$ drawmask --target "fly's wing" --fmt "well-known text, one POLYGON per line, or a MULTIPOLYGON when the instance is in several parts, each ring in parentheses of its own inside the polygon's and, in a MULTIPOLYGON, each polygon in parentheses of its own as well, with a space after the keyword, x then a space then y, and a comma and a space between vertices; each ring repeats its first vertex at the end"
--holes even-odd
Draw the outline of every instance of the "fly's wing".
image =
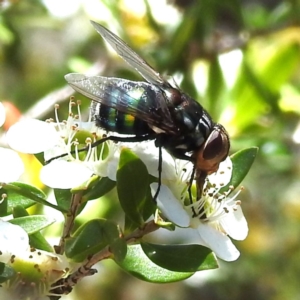
POLYGON ((161 131, 176 134, 178 130, 173 121, 166 103, 163 92, 158 87, 144 82, 136 82, 123 79, 98 76, 93 76, 89 77, 78 73, 71 73, 66 75, 65 74, 65 79, 72 88, 83 95, 106 106, 111 107, 119 111, 133 116, 147 122, 150 127, 155 127, 161 131))
POLYGON ((138 72, 140 73, 142 77, 150 83, 161 85, 165 85, 170 86, 170 85, 166 80, 162 78, 158 72, 157 72, 151 67, 135 52, 122 40, 117 36, 113 33, 101 25, 93 21, 90 21, 96 30, 112 47, 122 59, 123 59, 130 65, 138 72))

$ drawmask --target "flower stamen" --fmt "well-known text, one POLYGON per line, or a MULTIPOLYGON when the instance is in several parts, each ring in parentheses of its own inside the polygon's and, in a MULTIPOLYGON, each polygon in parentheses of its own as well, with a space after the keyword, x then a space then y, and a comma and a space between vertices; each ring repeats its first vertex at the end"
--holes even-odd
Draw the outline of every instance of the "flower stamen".
POLYGON ((77 110, 78 114, 77 118, 81 124, 82 121, 81 112, 80 108, 81 104, 81 101, 79 100, 77 100, 77 110))
POLYGON ((5 200, 7 198, 7 194, 5 193, 4 192, 1 196, 0 204, 2 204, 5 200))
POLYGON ((226 214, 231 212, 237 211, 237 207, 241 205, 241 200, 235 200, 240 193, 244 189, 241 187, 237 193, 232 197, 228 199, 228 195, 232 192, 234 188, 233 186, 229 186, 228 190, 223 193, 222 194, 218 193, 218 189, 214 188, 210 188, 205 190, 201 199, 194 203, 190 205, 186 206, 186 208, 190 208, 192 211, 192 218, 197 218, 203 222, 215 222, 219 220, 226 214))
POLYGON ((56 104, 54 105, 55 117, 55 121, 58 128, 58 131, 61 132, 62 132, 62 128, 59 121, 58 112, 60 106, 58 105, 60 104, 56 104))

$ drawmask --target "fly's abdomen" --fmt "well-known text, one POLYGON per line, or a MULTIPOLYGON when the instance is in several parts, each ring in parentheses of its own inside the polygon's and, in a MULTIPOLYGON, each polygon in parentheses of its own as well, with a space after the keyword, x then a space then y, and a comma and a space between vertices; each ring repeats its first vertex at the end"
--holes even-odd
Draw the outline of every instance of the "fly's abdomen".
POLYGON ((95 116, 96 125, 108 131, 116 132, 121 134, 144 135, 152 132, 147 123, 129 114, 123 113, 118 110, 99 103, 97 102, 98 112, 95 116))
POLYGON ((143 82, 135 82, 122 79, 99 77, 101 79, 101 83, 99 86, 98 94, 99 100, 94 102, 92 105, 93 114, 96 122, 96 125, 104 129, 122 134, 145 135, 153 132, 147 122, 147 118, 150 116, 151 108, 155 102, 157 94, 157 91, 152 88, 147 84, 143 82))

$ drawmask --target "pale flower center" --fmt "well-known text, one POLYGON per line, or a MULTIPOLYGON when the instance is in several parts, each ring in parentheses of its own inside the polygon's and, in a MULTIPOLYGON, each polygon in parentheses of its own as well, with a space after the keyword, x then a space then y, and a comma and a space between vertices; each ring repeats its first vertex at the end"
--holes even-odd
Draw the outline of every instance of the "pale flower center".
POLYGON ((211 188, 207 190, 201 198, 201 199, 197 201, 192 204, 187 206, 192 212, 192 218, 196 218, 202 222, 206 222, 207 223, 220 221, 222 217, 229 213, 234 213, 237 209, 237 207, 241 205, 241 201, 236 199, 238 195, 239 195, 243 188, 242 188, 231 197, 228 196, 234 188, 229 186, 229 190, 221 194, 219 193, 219 189, 211 188))
POLYGON ((54 254, 38 250, 32 249, 20 256, 12 255, 8 264, 14 269, 15 275, 10 279, 2 283, 2 288, 6 290, 10 294, 20 300, 35 299, 40 299, 40 296, 50 295, 50 291, 52 283, 65 276, 69 270, 66 263, 54 254))
POLYGON ((69 160, 83 160, 80 157, 79 152, 84 151, 79 148, 80 144, 76 136, 80 131, 84 131, 89 135, 85 140, 85 148, 81 143, 81 148, 83 148, 86 153, 84 161, 95 160, 96 153, 96 149, 90 146, 97 140, 97 133, 93 132, 98 128, 94 128, 94 124, 91 120, 91 114, 89 114, 89 119, 87 123, 82 121, 80 106, 81 104, 80 100, 75 102, 73 96, 69 103, 69 112, 68 119, 61 122, 58 115, 59 105, 55 105, 55 120, 51 119, 46 121, 50 123, 55 123, 56 129, 61 139, 60 147, 66 154, 69 160), (73 114, 73 109, 76 105, 77 109, 77 114, 73 114))

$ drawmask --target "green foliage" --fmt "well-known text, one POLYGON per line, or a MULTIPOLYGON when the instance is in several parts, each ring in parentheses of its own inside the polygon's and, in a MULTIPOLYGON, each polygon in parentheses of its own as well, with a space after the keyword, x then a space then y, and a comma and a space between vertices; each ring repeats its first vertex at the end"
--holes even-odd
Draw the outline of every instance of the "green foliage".
POLYGON ((8 280, 14 276, 15 274, 15 272, 13 268, 3 263, 0 263, 0 283, 2 283, 8 280))
POLYGON ((1 215, 2 217, 11 214, 15 206, 20 206, 27 208, 37 203, 32 199, 40 199, 45 202, 46 196, 43 192, 32 186, 27 185, 18 183, 12 183, 1 188, 1 194, 6 194, 7 196, 0 208, 1 215))
POLYGON ((91 200, 99 198, 105 195, 109 192, 116 186, 116 182, 114 181, 113 181, 107 177, 102 177, 104 178, 97 178, 96 182, 88 189, 86 194, 84 194, 84 198, 88 199, 86 200, 91 200))
POLYGON ((101 219, 95 219, 88 222, 83 225, 75 232, 73 236, 69 238, 66 242, 66 255, 74 261, 79 262, 85 260, 87 257, 96 253, 108 246, 110 246, 115 257, 117 261, 121 260, 126 254, 126 243, 119 238, 119 231, 117 226, 113 223, 107 220, 101 219))
POLYGON ((176 272, 194 272, 211 269, 218 268, 218 264, 215 256, 210 249, 202 246, 196 245, 159 245, 146 243, 142 243, 141 246, 144 252, 151 261, 157 265, 165 269, 176 272))
POLYGON ((151 261, 146 255, 142 249, 140 245, 132 245, 128 247, 127 254, 125 258, 122 262, 118 262, 118 265, 123 269, 132 275, 142 280, 155 283, 165 283, 174 282, 189 278, 194 272, 175 272, 162 268, 151 261))
MULTIPOLYGON (((122 207, 125 213, 127 218, 137 226, 143 225, 144 221, 143 214, 146 203, 147 197, 147 193, 149 190, 149 177, 147 169, 143 162, 134 154, 129 150, 125 148, 122 151, 120 156, 119 167, 117 174, 117 188, 119 200, 122 207)), ((151 215, 151 210, 149 216, 151 215)))
POLYGON ((258 147, 251 147, 253 148, 244 149, 237 152, 231 156, 234 171, 230 182, 229 185, 233 185, 235 187, 239 185, 245 177, 249 171, 254 161, 258 151, 258 147))
POLYGON ((54 193, 57 204, 60 208, 66 211, 68 211, 68 210, 70 206, 70 201, 72 194, 70 190, 68 189, 54 189, 54 193))
POLYGON ((252 148, 247 148, 234 153, 231 157, 234 173, 233 171, 232 176, 230 182, 226 185, 228 186, 221 188, 221 192, 227 190, 229 186, 233 186, 234 189, 240 184, 245 177, 249 171, 253 163, 258 152, 258 148, 256 147, 250 147, 252 148))
POLYGON ((55 222, 53 219, 48 217, 44 215, 31 215, 33 216, 28 216, 20 217, 10 220, 10 223, 21 226, 29 235, 36 233, 45 228, 49 226, 55 222))
POLYGON ((8 202, 2 207, 1 205, 1 210, 3 209, 5 210, 1 212, 1 216, 5 216, 11 214, 16 206, 20 206, 24 208, 28 208, 37 203, 41 204, 58 209, 58 207, 46 201, 47 197, 40 189, 33 186, 26 184, 18 182, 13 183, 3 185, 0 190, 1 194, 6 194, 7 196, 6 200, 4 200, 8 202))

